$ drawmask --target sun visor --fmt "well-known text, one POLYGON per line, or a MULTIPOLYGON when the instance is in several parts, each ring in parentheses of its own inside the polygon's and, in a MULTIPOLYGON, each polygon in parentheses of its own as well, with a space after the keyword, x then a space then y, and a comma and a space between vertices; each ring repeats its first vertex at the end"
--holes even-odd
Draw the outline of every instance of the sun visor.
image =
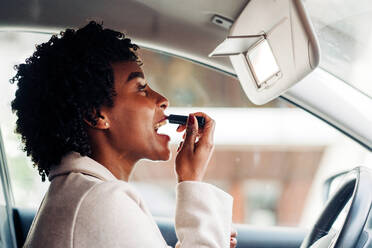
POLYGON ((243 89, 250 100, 257 105, 265 104, 280 95, 311 72, 318 66, 320 58, 320 51, 318 42, 301 0, 251 0, 244 9, 231 28, 228 37, 209 55, 210 57, 229 56, 243 89))

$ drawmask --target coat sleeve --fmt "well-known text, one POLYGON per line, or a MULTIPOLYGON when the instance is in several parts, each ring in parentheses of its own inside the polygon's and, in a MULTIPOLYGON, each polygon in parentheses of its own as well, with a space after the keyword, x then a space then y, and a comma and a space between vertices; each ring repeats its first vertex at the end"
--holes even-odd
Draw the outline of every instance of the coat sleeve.
POLYGON ((175 224, 176 232, 179 241, 176 247, 179 248, 203 247, 208 248, 226 248, 230 247, 230 236, 232 217, 232 207, 233 199, 230 195, 210 184, 200 182, 187 181, 177 184, 177 200, 175 224))

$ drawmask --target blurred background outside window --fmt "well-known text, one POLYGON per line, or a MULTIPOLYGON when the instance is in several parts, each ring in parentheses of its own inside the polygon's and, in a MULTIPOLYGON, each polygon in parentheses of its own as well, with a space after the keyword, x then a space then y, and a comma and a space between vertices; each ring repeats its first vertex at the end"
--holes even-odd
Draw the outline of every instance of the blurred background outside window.
MULTIPOLYGON (((280 99, 275 100, 263 106, 256 106, 249 102, 236 79, 220 72, 181 59, 141 48, 140 55, 143 60, 146 79, 151 87, 166 96, 171 102, 166 114, 185 114, 202 110, 216 120, 215 149, 206 176, 206 181, 216 185, 234 196, 233 222, 267 226, 310 226, 321 209, 322 183, 327 177, 339 171, 370 163, 371 159, 368 151, 347 137, 310 114, 280 99)), ((16 86, 9 83, 9 79, 15 74, 13 66, 22 62, 35 51, 35 45, 47 41, 51 36, 46 34, 11 32, 0 32, 0 78, 1 88, 0 92, 1 130, 3 136, 16 206, 28 208, 37 208, 48 187, 48 183, 42 183, 37 171, 23 152, 19 137, 14 134, 16 117, 11 113, 10 102, 14 97, 16 86)), ((129 181, 139 190, 155 216, 173 217, 175 208, 175 188, 176 180, 173 166, 177 147, 183 135, 175 132, 176 125, 166 125, 159 130, 171 136, 172 159, 166 162, 139 161, 129 181)))

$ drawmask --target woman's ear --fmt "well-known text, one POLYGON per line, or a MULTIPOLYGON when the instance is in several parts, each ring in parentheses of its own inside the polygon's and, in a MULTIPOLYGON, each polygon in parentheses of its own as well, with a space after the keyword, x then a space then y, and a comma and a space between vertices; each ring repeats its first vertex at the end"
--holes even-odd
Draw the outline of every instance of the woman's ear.
MULTIPOLYGON (((108 118, 106 114, 107 113, 102 112, 98 114, 98 118, 96 120, 96 124, 95 124, 85 118, 84 117, 84 122, 89 126, 92 128, 97 129, 109 129, 110 125, 108 118)), ((96 111, 94 108, 93 112, 93 116, 97 116, 96 111)))

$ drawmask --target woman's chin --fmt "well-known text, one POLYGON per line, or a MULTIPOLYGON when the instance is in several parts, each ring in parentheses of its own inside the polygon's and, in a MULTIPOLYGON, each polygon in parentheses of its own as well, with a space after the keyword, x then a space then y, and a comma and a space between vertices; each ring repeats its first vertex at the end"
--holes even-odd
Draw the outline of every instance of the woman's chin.
POLYGON ((166 161, 170 159, 171 155, 170 144, 169 145, 170 138, 168 135, 162 134, 157 134, 156 137, 156 146, 154 147, 156 151, 155 152, 154 157, 152 160, 162 161, 166 161))
POLYGON ((169 148, 167 148, 167 150, 162 153, 159 160, 164 161, 168 161, 171 157, 171 152, 169 148))
POLYGON ((160 150, 155 153, 153 153, 153 155, 148 157, 148 159, 155 161, 168 161, 171 157, 171 152, 169 146, 167 146, 160 150))

